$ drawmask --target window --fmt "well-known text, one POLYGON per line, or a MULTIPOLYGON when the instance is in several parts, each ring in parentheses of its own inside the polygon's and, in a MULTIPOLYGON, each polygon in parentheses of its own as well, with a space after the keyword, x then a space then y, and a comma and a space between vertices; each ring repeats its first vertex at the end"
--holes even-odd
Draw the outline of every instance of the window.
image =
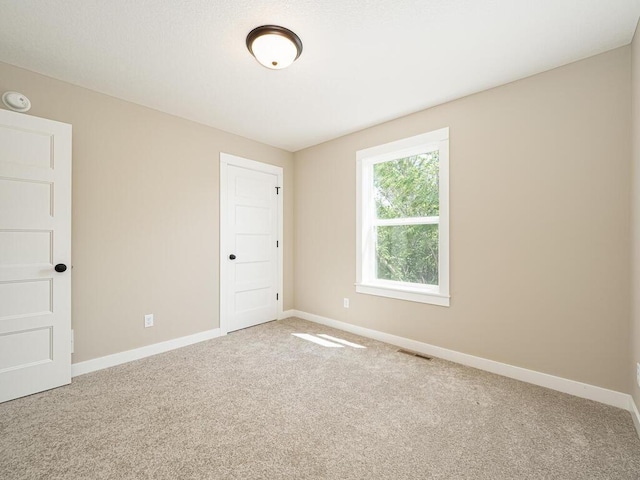
POLYGON ((448 183, 448 127, 435 131, 363 150, 357 152, 357 292, 444 306, 449 306, 448 183))

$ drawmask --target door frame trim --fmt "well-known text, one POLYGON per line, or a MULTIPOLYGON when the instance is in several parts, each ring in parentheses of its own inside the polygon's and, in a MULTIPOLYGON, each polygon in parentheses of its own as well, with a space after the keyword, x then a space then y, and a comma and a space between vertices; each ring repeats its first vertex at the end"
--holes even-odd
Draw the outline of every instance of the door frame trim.
POLYGON ((227 299, 223 279, 227 278, 229 263, 227 259, 228 247, 225 240, 228 227, 228 217, 227 210, 228 206, 227 195, 228 166, 233 166, 275 175, 277 176, 277 183, 280 188, 277 201, 278 233, 278 239, 279 243, 277 263, 278 275, 278 285, 279 297, 277 301, 277 319, 282 318, 284 293, 283 273, 284 269, 284 190, 283 186, 284 168, 222 152, 220 152, 220 182, 219 213, 220 217, 219 246, 219 322, 220 334, 225 336, 228 332, 227 299))

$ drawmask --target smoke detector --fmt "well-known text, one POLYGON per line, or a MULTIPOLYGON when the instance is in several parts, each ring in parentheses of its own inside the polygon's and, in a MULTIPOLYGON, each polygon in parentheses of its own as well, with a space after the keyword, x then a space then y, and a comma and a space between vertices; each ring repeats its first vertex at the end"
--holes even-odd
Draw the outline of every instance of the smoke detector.
POLYGON ((31 107, 31 103, 29 99, 24 95, 18 92, 9 91, 2 94, 2 101, 5 106, 11 110, 23 113, 28 111, 31 107))

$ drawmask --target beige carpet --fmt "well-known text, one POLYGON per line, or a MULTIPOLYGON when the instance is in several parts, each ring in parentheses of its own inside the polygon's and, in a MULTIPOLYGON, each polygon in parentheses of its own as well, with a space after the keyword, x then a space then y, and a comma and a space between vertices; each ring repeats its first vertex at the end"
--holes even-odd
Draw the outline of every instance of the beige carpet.
POLYGON ((640 479, 640 444, 628 412, 436 359, 430 361, 397 353, 395 347, 291 318, 234 333, 224 337, 74 379, 72 385, 0 405, 0 479, 26 479, 539 479, 640 479), (367 349, 323 347, 294 336, 290 333, 325 333, 365 345, 367 349))

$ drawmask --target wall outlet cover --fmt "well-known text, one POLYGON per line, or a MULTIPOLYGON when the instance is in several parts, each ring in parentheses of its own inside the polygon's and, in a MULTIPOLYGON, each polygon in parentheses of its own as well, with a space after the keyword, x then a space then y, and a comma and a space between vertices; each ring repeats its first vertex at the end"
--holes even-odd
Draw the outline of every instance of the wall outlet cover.
POLYGON ((145 328, 151 327, 154 326, 154 315, 152 314, 146 314, 144 317, 144 324, 145 328))

